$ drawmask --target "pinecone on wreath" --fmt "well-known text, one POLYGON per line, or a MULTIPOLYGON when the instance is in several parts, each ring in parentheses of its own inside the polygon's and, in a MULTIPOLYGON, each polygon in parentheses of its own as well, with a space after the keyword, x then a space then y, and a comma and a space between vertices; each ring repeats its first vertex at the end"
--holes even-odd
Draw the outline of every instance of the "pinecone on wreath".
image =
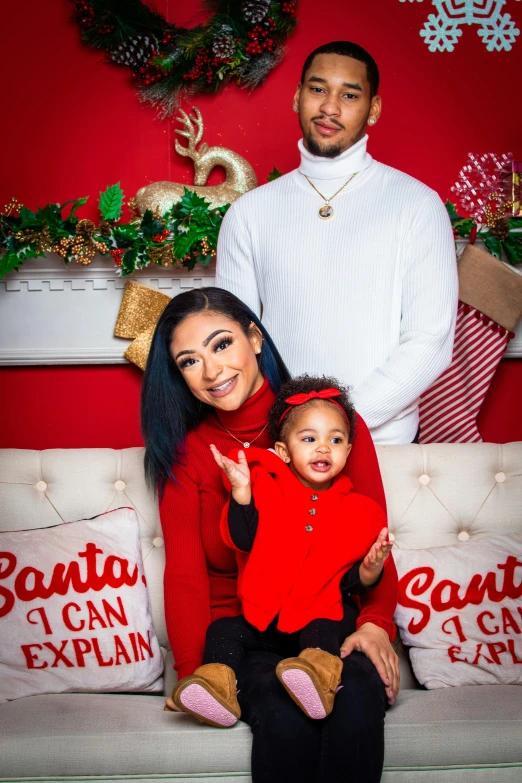
POLYGON ((270 4, 270 0, 247 0, 242 7, 242 11, 243 15, 247 21, 253 24, 256 24, 260 22, 264 19, 268 12, 270 4))
POLYGON ((215 56, 219 58, 224 59, 232 57, 236 49, 236 42, 234 38, 231 34, 232 31, 230 27, 226 26, 221 29, 219 34, 214 39, 212 45, 212 50, 215 56))
POLYGON ((131 67, 133 71, 137 72, 142 67, 148 63, 154 53, 158 51, 159 45, 158 39, 152 35, 137 34, 137 35, 120 44, 111 54, 111 58, 114 62, 131 67))

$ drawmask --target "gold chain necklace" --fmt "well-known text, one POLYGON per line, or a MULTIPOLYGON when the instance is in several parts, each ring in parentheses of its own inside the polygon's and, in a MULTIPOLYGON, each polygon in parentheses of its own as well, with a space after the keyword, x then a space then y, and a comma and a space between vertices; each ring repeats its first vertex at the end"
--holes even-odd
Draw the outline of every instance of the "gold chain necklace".
POLYGON ((334 213, 333 207, 330 205, 330 201, 338 195, 352 180, 358 172, 355 172, 342 186, 339 190, 327 199, 317 188, 309 178, 308 176, 303 174, 309 183, 325 202, 325 204, 319 208, 318 213, 320 218, 326 220, 331 218, 334 213))
POLYGON ((260 432, 250 441, 246 441, 244 442, 239 439, 235 436, 223 425, 218 421, 219 426, 227 432, 231 437, 242 445, 246 449, 250 447, 253 442, 258 439, 263 432, 264 432, 268 425, 268 421, 264 426, 260 432))

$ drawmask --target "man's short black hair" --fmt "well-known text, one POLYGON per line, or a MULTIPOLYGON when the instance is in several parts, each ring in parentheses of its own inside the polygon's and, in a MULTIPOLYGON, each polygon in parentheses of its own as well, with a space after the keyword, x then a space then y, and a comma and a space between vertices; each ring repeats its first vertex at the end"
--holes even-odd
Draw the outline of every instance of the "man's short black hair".
POLYGON ((335 41, 323 45, 315 49, 307 58, 304 64, 301 77, 301 84, 304 84, 305 75, 315 57, 320 54, 335 54, 350 57, 363 63, 366 65, 367 76, 370 86, 370 98, 372 98, 378 93, 379 83, 379 71, 376 63, 372 56, 363 48, 355 43, 347 41, 335 41))

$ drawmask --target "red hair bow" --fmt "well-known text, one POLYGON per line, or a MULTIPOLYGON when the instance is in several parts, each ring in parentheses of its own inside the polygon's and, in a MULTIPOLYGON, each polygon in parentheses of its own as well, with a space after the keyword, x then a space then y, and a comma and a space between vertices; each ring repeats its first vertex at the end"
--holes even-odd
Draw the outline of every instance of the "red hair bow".
POLYGON ((301 405, 313 399, 324 399, 328 400, 337 406, 342 412, 349 425, 349 420, 345 410, 337 401, 332 398, 341 396, 341 391, 335 388, 328 388, 320 391, 312 391, 308 393, 299 393, 291 396, 285 399, 285 402, 289 403, 289 407, 285 410, 279 420, 278 424, 280 424, 284 418, 294 406, 301 405))

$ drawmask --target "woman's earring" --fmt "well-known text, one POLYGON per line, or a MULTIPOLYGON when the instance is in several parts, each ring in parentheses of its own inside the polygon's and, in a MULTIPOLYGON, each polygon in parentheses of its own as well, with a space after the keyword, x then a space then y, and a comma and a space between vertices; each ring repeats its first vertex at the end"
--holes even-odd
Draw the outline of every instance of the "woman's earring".
POLYGON ((369 124, 373 126, 374 124, 375 126, 376 120, 373 118, 372 118, 369 120, 369 124))
POLYGON ((299 111, 298 106, 299 105, 295 104, 293 106, 293 111, 297 113, 299 111))

